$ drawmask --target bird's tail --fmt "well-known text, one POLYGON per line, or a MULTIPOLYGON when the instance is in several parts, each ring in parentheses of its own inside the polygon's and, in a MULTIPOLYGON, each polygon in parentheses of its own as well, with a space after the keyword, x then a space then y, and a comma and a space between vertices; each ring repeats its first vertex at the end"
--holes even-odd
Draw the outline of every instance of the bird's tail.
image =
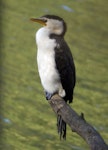
POLYGON ((58 115, 57 118, 57 124, 58 132, 60 135, 60 141, 62 137, 64 139, 66 140, 66 124, 60 115, 58 115))

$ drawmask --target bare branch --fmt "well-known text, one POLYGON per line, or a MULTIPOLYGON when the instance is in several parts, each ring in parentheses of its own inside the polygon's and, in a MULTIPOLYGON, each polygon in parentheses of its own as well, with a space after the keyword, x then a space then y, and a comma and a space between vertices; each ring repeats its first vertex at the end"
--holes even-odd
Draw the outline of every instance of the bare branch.
POLYGON ((56 94, 53 96, 52 97, 50 101, 49 99, 49 103, 56 114, 61 115, 63 120, 70 126, 73 132, 75 132, 81 136, 88 144, 91 150, 108 150, 108 145, 106 145, 106 144, 99 133, 89 124, 87 122, 84 118, 84 114, 80 114, 82 115, 80 116, 65 102, 61 97, 56 94))

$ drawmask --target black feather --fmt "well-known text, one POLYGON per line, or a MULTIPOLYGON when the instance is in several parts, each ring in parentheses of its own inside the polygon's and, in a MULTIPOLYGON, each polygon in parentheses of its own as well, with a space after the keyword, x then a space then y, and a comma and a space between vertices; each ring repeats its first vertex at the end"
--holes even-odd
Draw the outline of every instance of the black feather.
POLYGON ((73 98, 73 92, 75 85, 76 80, 75 67, 72 55, 70 50, 68 46, 64 40, 61 36, 57 36, 57 35, 52 34, 51 33, 50 38, 54 38, 56 40, 57 44, 55 48, 55 57, 56 67, 59 73, 62 85, 64 90, 65 90, 66 94, 66 97, 65 95, 64 99, 67 103, 68 100, 70 104, 71 103, 73 98))
MULTIPOLYGON (((75 86, 76 78, 75 67, 73 59, 71 52, 62 35, 59 36, 54 34, 52 34, 51 33, 50 38, 55 39, 57 44, 56 43, 55 52, 55 57, 56 67, 59 73, 62 86, 66 93, 66 95, 63 99, 67 102, 68 100, 70 104, 71 103, 73 99, 73 91, 75 86)), ((65 122, 60 115, 58 115, 57 120, 57 124, 58 132, 60 135, 60 140, 62 136, 63 139, 66 139, 66 124, 65 122)))

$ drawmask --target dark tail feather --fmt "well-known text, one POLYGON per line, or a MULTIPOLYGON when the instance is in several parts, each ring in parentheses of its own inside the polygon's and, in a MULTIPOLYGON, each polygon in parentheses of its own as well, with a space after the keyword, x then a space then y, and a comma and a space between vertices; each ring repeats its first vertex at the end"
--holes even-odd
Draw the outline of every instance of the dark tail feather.
POLYGON ((58 115, 57 118, 57 124, 58 132, 60 135, 60 141, 62 137, 64 139, 66 140, 66 123, 65 123, 60 115, 58 115))

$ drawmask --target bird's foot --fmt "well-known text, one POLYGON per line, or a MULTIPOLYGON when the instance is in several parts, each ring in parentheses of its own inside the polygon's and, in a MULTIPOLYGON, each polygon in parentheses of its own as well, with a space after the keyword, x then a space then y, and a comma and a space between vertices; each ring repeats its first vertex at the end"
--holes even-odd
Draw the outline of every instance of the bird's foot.
POLYGON ((45 92, 46 100, 50 100, 51 98, 55 93, 52 94, 46 91, 45 92))

